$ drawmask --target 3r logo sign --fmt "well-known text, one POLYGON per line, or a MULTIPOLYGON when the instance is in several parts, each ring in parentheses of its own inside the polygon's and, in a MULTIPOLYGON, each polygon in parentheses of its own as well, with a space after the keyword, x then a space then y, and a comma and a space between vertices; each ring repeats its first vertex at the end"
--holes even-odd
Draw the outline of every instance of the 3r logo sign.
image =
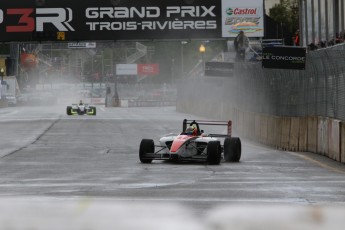
POLYGON ((6 32, 35 32, 33 31, 39 32, 44 31, 45 24, 52 24, 59 31, 74 31, 74 28, 69 24, 73 18, 72 10, 69 8, 36 8, 38 9, 30 8, 20 8, 16 9, 7 9, 6 16, 2 10, 0 10, 0 23, 3 23, 5 17, 15 17, 15 16, 19 17, 17 25, 6 25, 6 32), (32 15, 35 11, 35 17, 32 15))

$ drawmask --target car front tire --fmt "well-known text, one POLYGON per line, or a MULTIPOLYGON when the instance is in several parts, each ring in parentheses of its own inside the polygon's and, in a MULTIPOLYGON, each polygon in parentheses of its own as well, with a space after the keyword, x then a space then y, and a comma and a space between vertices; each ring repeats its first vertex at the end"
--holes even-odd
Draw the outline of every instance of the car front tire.
POLYGON ((143 139, 140 144, 139 154, 139 158, 142 163, 151 163, 152 161, 152 159, 149 159, 145 158, 145 155, 148 153, 154 153, 154 141, 151 139, 143 139))
POLYGON ((224 141, 224 158, 226 162, 239 162, 239 161, 241 157, 241 143, 240 138, 235 137, 233 138, 226 138, 224 141))
POLYGON ((221 146, 219 141, 210 141, 207 145, 207 163, 211 165, 215 165, 220 164, 221 158, 221 146))

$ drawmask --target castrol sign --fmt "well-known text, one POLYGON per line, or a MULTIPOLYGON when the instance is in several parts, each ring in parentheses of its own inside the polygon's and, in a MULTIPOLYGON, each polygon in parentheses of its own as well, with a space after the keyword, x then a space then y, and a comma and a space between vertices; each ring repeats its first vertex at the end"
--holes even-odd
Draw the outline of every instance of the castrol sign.
POLYGON ((228 15, 256 15, 257 13, 257 8, 229 8, 230 9, 226 9, 228 10, 226 11, 228 15))
POLYGON ((239 0, 222 0, 222 37, 236 37, 241 30, 245 33, 247 37, 264 37, 264 9, 263 0, 253 0, 249 1, 239 0))

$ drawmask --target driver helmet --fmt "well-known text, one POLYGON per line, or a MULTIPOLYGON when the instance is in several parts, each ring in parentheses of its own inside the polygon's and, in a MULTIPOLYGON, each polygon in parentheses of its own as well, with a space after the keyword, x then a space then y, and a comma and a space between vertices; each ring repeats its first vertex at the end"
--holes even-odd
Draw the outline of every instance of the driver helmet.
POLYGON ((196 125, 190 125, 192 126, 188 126, 185 131, 186 134, 189 135, 197 135, 197 129, 196 125))

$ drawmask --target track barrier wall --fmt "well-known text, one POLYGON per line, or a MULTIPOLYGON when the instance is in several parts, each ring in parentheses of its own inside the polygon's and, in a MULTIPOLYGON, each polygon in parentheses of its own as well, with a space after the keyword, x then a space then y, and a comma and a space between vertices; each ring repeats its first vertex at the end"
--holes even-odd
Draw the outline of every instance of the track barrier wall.
POLYGON ((281 133, 281 138, 280 147, 284 150, 289 150, 290 134, 291 123, 291 119, 287 117, 283 117, 285 118, 282 118, 281 133))
MULTIPOLYGON (((214 119, 219 119, 219 117, 225 117, 233 121, 235 135, 263 144, 287 151, 304 152, 308 151, 322 155, 339 162, 345 163, 345 123, 339 120, 314 116, 306 117, 281 117, 258 113, 248 112, 235 108, 231 109, 231 113, 229 109, 223 112, 228 114, 218 115, 214 112, 215 107, 213 106, 208 109, 205 108, 202 114, 214 119)), ((195 105, 190 107, 187 101, 177 102, 177 110, 194 114, 196 109, 200 112, 201 108, 195 105)))
POLYGON ((340 125, 340 159, 339 161, 343 163, 345 163, 345 137, 344 139, 345 133, 345 123, 341 122, 340 125))
POLYGON ((308 120, 307 123, 307 151, 316 153, 317 151, 317 145, 318 137, 317 139, 318 134, 317 129, 317 124, 318 118, 316 117, 308 117, 307 120, 308 120))
POLYGON ((4 100, 0 99, 0 108, 5 107, 9 106, 8 105, 6 100, 4 100))
POLYGON ((299 118, 299 129, 298 142, 299 140, 298 150, 302 152, 308 151, 308 118, 306 117, 301 117, 303 118, 299 118))
POLYGON ((289 150, 292 151, 296 151, 298 148, 299 150, 299 136, 300 128, 299 130, 300 122, 300 118, 292 117, 290 121, 290 127, 289 146, 289 150))
POLYGON ((319 118, 318 121, 318 133, 317 138, 318 136, 317 147, 317 152, 318 154, 328 156, 328 119, 326 118, 319 118))
POLYGON ((329 120, 328 125, 328 142, 329 146, 328 151, 328 157, 336 161, 340 161, 341 155, 341 149, 340 145, 341 135, 340 130, 341 130, 340 126, 341 122, 338 120, 329 120))
POLYGON ((307 61, 305 70, 268 69, 262 67, 261 62, 236 62, 233 70, 234 74, 228 77, 219 77, 201 76, 180 81, 177 91, 177 111, 209 117, 214 119, 233 120, 235 134, 279 149, 293 151, 305 151, 320 154, 345 164, 345 43, 329 48, 307 52, 307 61))
POLYGON ((268 130, 267 143, 268 145, 276 147, 280 146, 280 142, 281 134, 280 130, 278 127, 279 119, 278 117, 268 116, 268 121, 267 126, 268 130))

